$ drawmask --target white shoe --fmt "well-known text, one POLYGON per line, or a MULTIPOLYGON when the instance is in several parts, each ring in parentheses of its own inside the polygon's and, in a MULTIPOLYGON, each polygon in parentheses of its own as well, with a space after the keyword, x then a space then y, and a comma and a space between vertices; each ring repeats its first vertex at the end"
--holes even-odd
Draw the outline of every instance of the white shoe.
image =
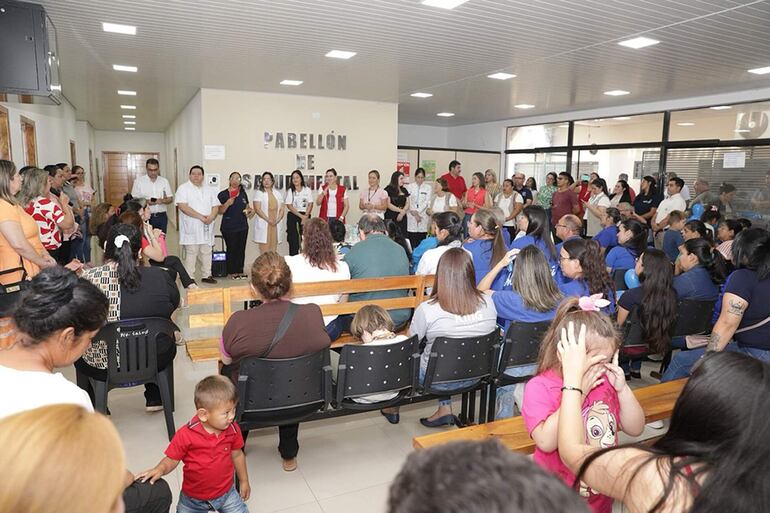
POLYGON ((658 420, 647 424, 647 426, 653 429, 659 430, 664 428, 664 423, 662 420, 658 420))

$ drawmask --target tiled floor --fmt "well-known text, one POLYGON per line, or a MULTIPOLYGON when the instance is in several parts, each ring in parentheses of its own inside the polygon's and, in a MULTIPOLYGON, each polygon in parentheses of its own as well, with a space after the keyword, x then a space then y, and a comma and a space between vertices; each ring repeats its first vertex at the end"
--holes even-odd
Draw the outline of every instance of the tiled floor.
MULTIPOLYGON (((251 513, 283 512, 288 513, 378 513, 385 512, 389 485, 412 450, 412 437, 436 431, 419 425, 419 418, 430 415, 436 408, 434 401, 402 408, 400 425, 390 425, 376 412, 305 423, 300 428, 299 469, 292 473, 283 472, 277 449, 278 437, 276 428, 251 431, 246 446, 247 463, 253 492, 248 504, 251 513)), ((129 469, 136 472, 150 468, 159 461, 168 442, 162 413, 145 414, 142 387, 112 391, 109 396, 109 404, 113 420, 124 442, 129 469)), ((216 373, 216 362, 192 363, 181 346, 175 361, 176 426, 180 426, 192 417, 195 411, 192 400, 194 386, 203 377, 216 373)), ((167 479, 174 495, 174 508, 180 488, 182 475, 181 465, 167 479)), ((181 327, 186 324, 187 309, 180 309, 176 321, 181 327)), ((219 286, 243 285, 244 281, 220 280, 219 286)), ((655 383, 648 377, 642 381, 634 380, 633 386, 655 383)), ((661 431, 653 431, 648 428, 641 438, 659 435, 661 431)), ((63 369, 64 375, 74 381, 74 369, 63 369)), ((646 363, 643 374, 648 375, 655 367, 646 363)))

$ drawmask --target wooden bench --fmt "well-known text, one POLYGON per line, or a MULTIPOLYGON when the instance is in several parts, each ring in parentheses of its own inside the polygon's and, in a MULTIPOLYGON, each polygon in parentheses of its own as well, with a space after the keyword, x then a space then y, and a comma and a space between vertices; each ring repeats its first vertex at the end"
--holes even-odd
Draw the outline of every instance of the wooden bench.
MULTIPOLYGON (((496 438, 508 448, 512 450, 529 454, 533 453, 535 449, 534 441, 530 438, 522 416, 517 416, 492 422, 413 438, 413 448, 422 449, 450 442, 464 440, 481 441, 491 437, 496 438)), ((683 379, 636 389, 634 392, 644 411, 647 423, 670 418, 674 405, 682 390, 687 380, 683 379)))
MULTIPOLYGON (((319 305, 323 315, 337 315, 354 314, 365 305, 376 304, 388 310, 399 309, 413 309, 426 299, 425 289, 433 286, 434 276, 409 276, 358 279, 338 281, 293 284, 291 297, 296 298, 316 296, 388 291, 406 289, 413 292, 409 295, 404 297, 363 301, 352 301, 319 305)), ((204 313, 190 313, 188 327, 192 330, 204 328, 215 328, 220 332, 233 312, 233 303, 241 303, 255 299, 249 286, 239 286, 227 288, 203 288, 188 290, 187 300, 190 307, 210 305, 221 306, 219 311, 204 313)), ((219 336, 211 338, 197 338, 189 337, 186 345, 188 354, 194 362, 218 360, 220 355, 219 344, 219 336)), ((344 334, 331 345, 336 347, 356 341, 350 334, 344 334)))

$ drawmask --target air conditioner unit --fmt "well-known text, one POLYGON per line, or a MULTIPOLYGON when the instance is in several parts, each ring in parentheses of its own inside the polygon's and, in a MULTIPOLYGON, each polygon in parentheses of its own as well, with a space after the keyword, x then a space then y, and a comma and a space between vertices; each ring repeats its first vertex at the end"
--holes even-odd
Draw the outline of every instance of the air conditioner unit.
POLYGON ((41 5, 13 0, 0 0, 0 92, 10 96, 7 101, 17 101, 21 103, 61 103, 61 85, 59 79, 59 64, 55 27, 41 5))

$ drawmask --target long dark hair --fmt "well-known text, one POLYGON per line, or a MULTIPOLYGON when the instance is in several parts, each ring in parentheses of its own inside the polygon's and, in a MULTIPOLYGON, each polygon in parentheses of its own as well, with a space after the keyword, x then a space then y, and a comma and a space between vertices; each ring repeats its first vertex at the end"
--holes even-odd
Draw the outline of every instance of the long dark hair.
POLYGON ((543 207, 536 205, 529 205, 523 209, 523 213, 528 220, 528 224, 526 234, 542 241, 547 249, 549 254, 545 256, 551 260, 556 259, 556 251, 550 235, 550 226, 548 213, 543 207))
POLYGON ((724 283, 728 274, 726 262, 720 252, 713 248, 709 241, 703 238, 696 238, 684 242, 683 245, 688 253, 695 255, 699 262, 708 272, 713 282, 718 285, 724 283))
POLYGON ((441 256, 437 265, 435 281, 429 302, 438 303, 444 311, 457 315, 468 315, 477 312, 485 296, 476 288, 475 273, 473 261, 467 251, 461 248, 450 248, 441 256))
POLYGON ((295 174, 299 176, 300 178, 300 184, 303 189, 305 186, 305 182, 304 177, 300 170, 295 170, 291 173, 289 183, 289 189, 293 191, 293 192, 297 192, 296 188, 294 186, 293 182, 293 178, 295 174))
POLYGON ((491 248, 490 267, 493 267, 496 263, 500 261, 507 252, 507 250, 502 233, 502 226, 499 224, 495 215, 490 209, 482 208, 478 208, 472 217, 485 234, 493 236, 491 243, 491 248))
POLYGON ((386 219, 385 224, 386 228, 389 238, 401 246, 404 250, 409 261, 411 261, 412 251, 400 227, 395 221, 391 219, 386 219))
POLYGON ((711 232, 702 221, 698 220, 689 220, 683 227, 693 232, 697 232, 701 238, 705 239, 710 245, 714 245, 713 236, 711 232))
MULTIPOLYGON (((705 513, 752 513, 763 510, 770 501, 770 489, 767 485, 767 477, 770 473, 770 426, 763 413, 770 410, 770 364, 740 353, 724 351, 707 354, 697 365, 676 402, 667 432, 651 446, 640 443, 629 445, 647 454, 641 462, 638 458, 631 463, 636 467, 629 480, 634 481, 647 465, 654 465, 659 474, 666 480, 662 496, 650 509, 651 513, 660 512, 666 503, 682 503, 687 499, 677 495, 685 489, 693 494, 690 512, 705 513), (689 483, 693 486, 677 487, 676 483, 689 483), (703 485, 696 485, 701 477, 703 485)), ((576 477, 575 484, 579 483, 586 471, 597 459, 611 451, 630 447, 626 445, 598 450, 585 459, 576 477)))
POLYGON ((647 197, 655 197, 657 194, 657 188, 656 181, 654 177, 650 175, 647 175, 642 178, 643 181, 647 182, 649 186, 647 195, 640 191, 640 195, 647 197))
POLYGON ((607 185, 605 180, 601 178, 596 178, 598 179, 593 180, 590 185, 597 187, 599 187, 604 194, 608 196, 609 196, 609 191, 608 193, 607 185))
MULTIPOLYGON (((621 184, 623 191, 620 197, 620 202, 632 203, 629 190, 629 183, 625 180, 618 180, 617 183, 621 184)), ((617 194, 613 194, 609 199, 613 199, 617 194)))
POLYGON ((732 245, 733 263, 737 269, 746 268, 755 271, 759 280, 763 280, 770 275, 770 233, 764 229, 758 228, 750 228, 737 234, 732 245))
POLYGON ((401 192, 406 193, 406 189, 403 187, 399 187, 399 178, 405 174, 399 171, 396 171, 392 173, 388 187, 389 187, 392 195, 399 195, 401 192))
POLYGON ((663 353, 668 349, 676 320, 677 306, 678 299, 676 291, 673 287, 673 270, 669 259, 663 251, 649 247, 641 256, 644 269, 639 278, 643 292, 643 298, 640 307, 640 318, 644 339, 653 351, 663 353))
POLYGON ((276 185, 274 176, 271 172, 267 171, 266 171, 264 172, 263 172, 260 178, 260 182, 259 189, 262 192, 266 191, 265 190, 263 180, 265 176, 269 176, 271 178, 272 184, 271 186, 274 190, 276 185))
POLYGON ((137 261, 139 252, 141 248, 141 235, 138 229, 134 225, 121 223, 115 225, 111 228, 107 237, 107 241, 104 256, 105 260, 113 261, 117 263, 117 267, 119 283, 130 292, 138 290, 141 284, 141 277, 137 261), (128 238, 128 242, 122 241, 119 248, 116 244, 116 239, 120 236, 124 236, 128 238))
POLYGON ((633 234, 631 238, 621 245, 631 251, 634 256, 638 256, 642 254, 647 247, 648 229, 642 223, 635 219, 630 218, 621 222, 621 226, 633 234))
POLYGON ((604 259, 602 256, 600 244, 596 241, 576 238, 568 240, 563 243, 563 247, 571 259, 578 260, 582 269, 583 279, 588 286, 590 294, 603 294, 610 299, 615 297, 615 289, 614 282, 610 277, 607 271, 604 259))
POLYGON ((448 234, 446 238, 438 243, 438 246, 442 246, 447 245, 455 241, 462 241, 462 223, 459 217, 455 212, 448 211, 440 213, 434 215, 432 219, 439 231, 440 230, 447 230, 448 234))

